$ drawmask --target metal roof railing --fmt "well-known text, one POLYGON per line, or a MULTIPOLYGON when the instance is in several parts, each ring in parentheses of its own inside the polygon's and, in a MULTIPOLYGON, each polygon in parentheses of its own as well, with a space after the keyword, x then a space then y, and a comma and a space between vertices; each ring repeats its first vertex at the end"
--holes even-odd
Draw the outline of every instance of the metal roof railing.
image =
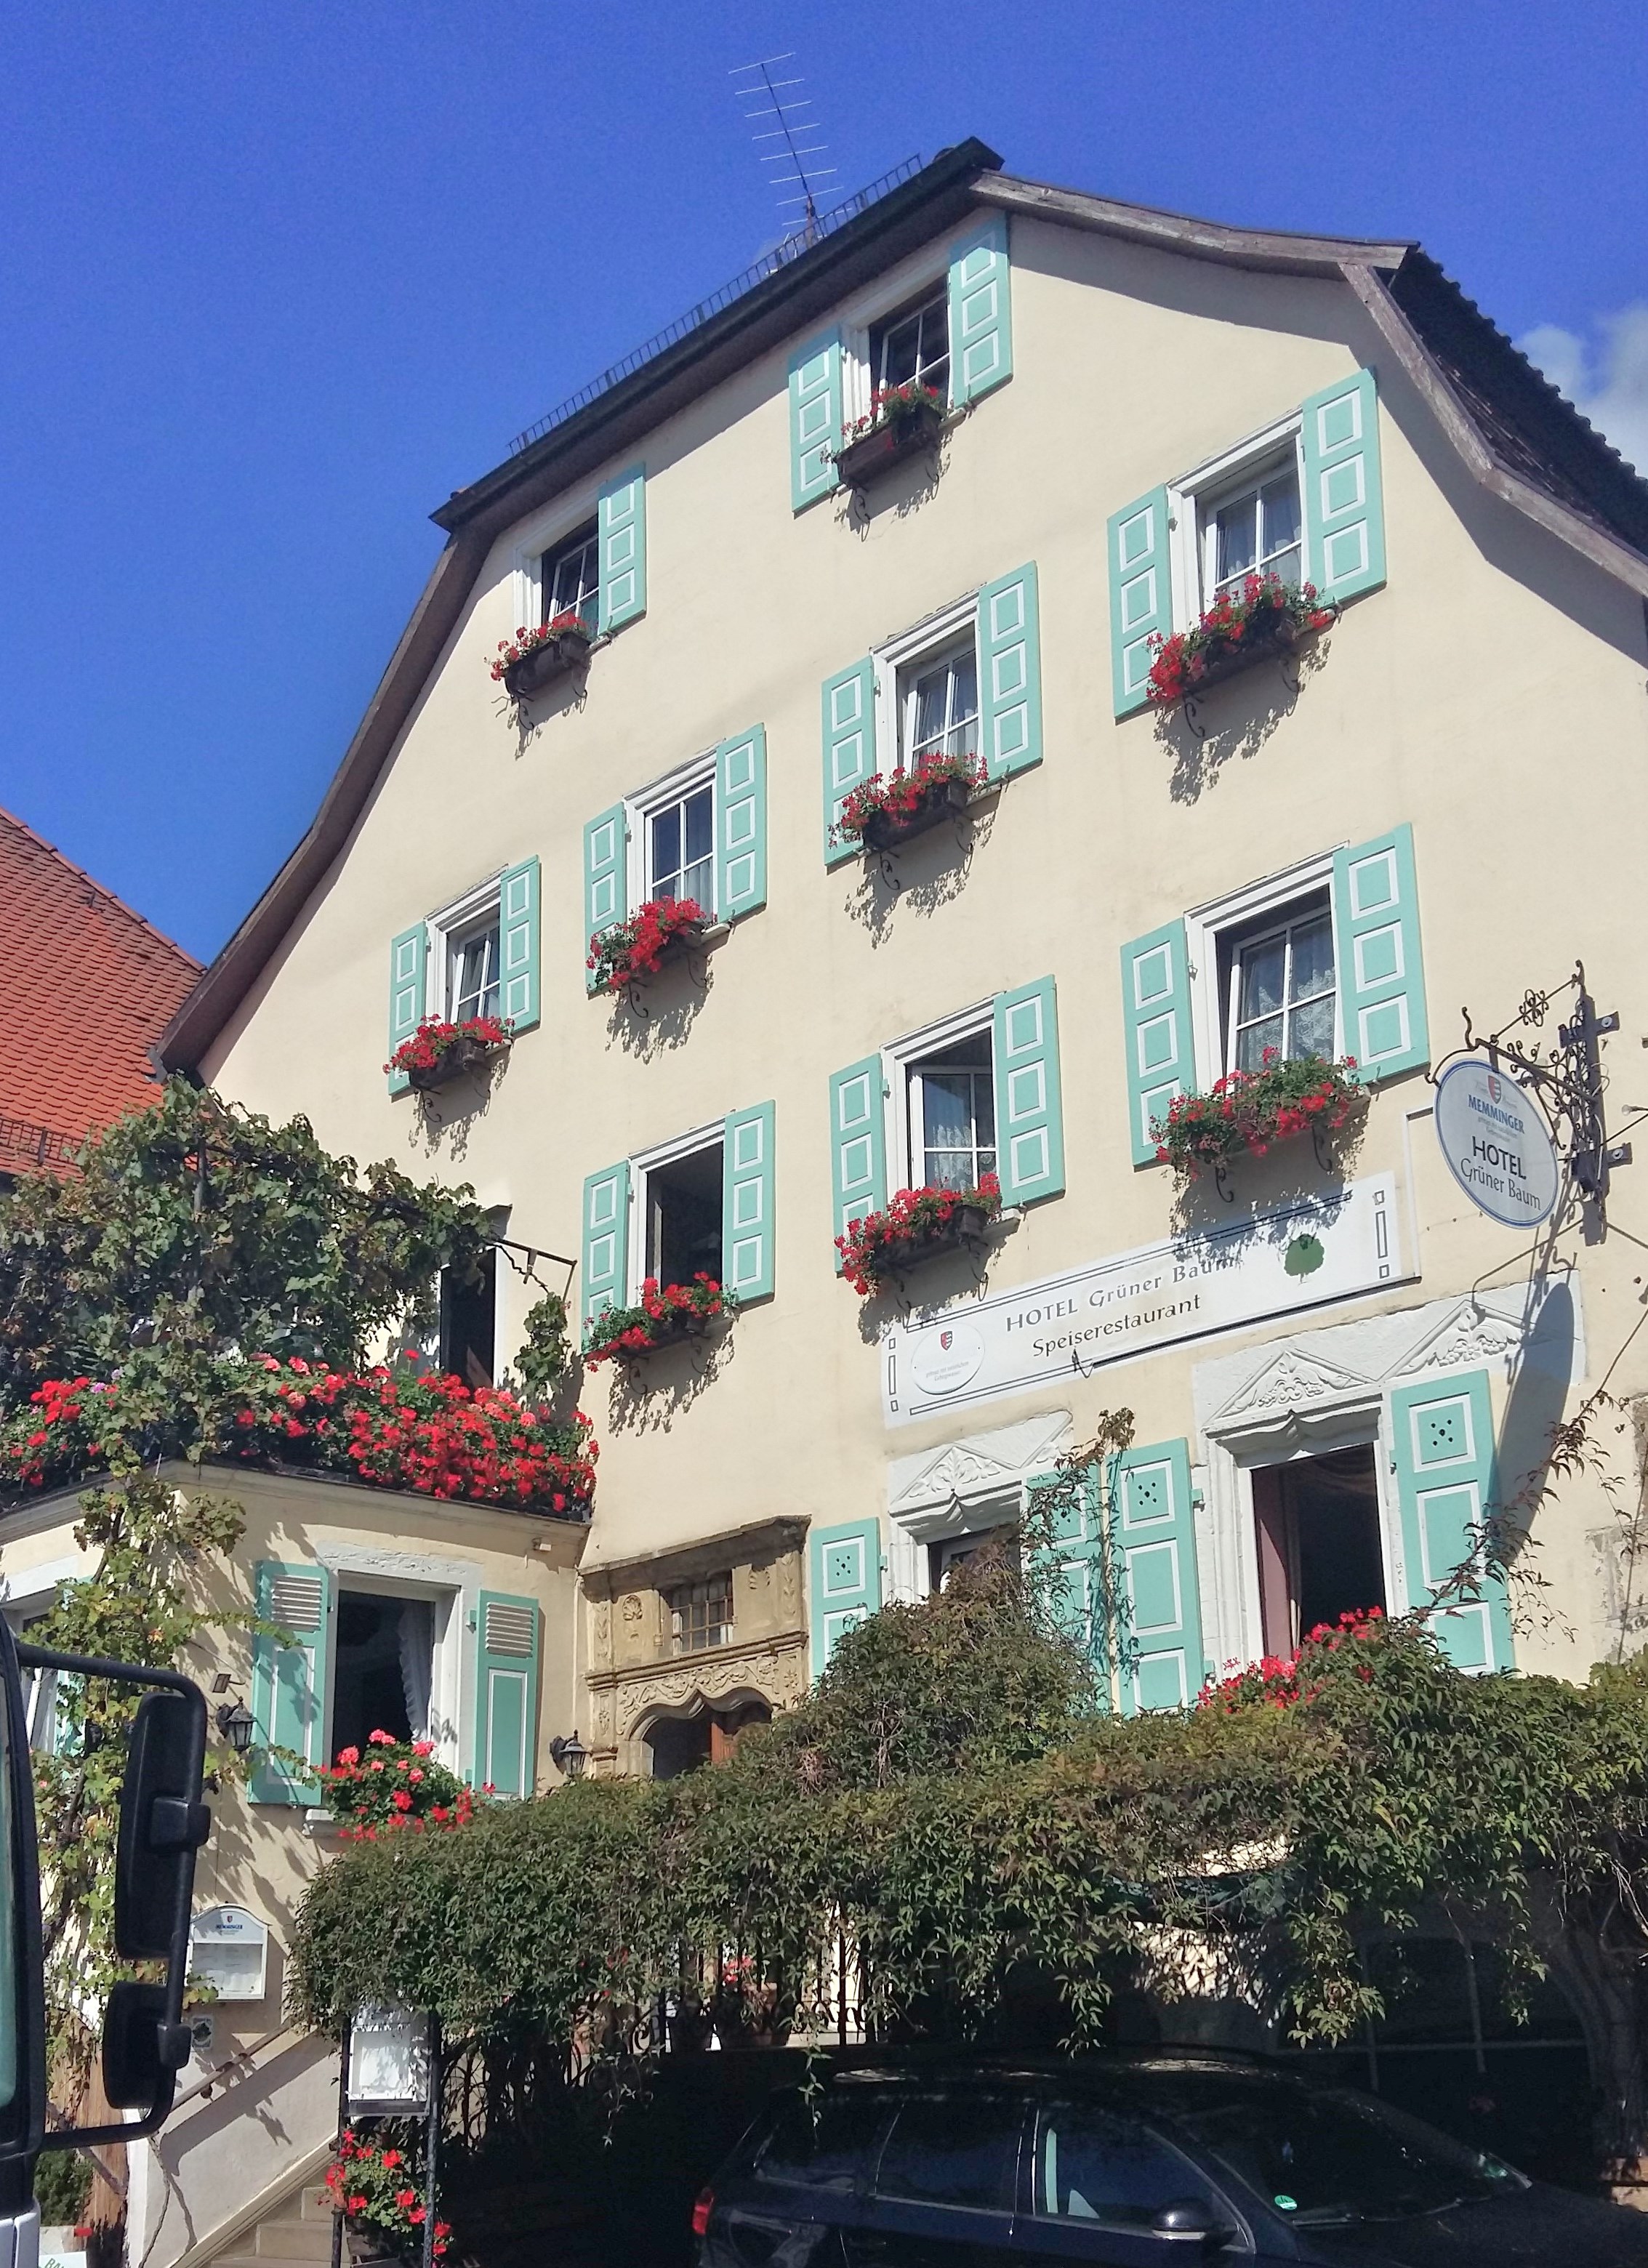
POLYGON ((921 169, 919 152, 817 217, 808 229, 786 237, 779 245, 555 407, 549 413, 514 438, 511 454, 518 455, 644 365, 889 193, 921 169))
POLYGON ((81 1138, 17 1118, 0 1116, 0 1172, 22 1163, 39 1167, 75 1165, 81 1147, 81 1138))

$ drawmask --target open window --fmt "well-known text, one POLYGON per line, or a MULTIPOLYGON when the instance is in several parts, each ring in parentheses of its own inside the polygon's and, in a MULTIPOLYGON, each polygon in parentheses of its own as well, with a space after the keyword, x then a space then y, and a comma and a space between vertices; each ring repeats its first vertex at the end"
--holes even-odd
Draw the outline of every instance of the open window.
POLYGON ((869 328, 869 362, 872 395, 912 383, 931 387, 948 403, 950 389, 950 348, 948 295, 942 280, 869 328))
POLYGON ((982 1174, 997 1171, 994 1062, 991 1029, 986 1026, 905 1062, 909 1155, 909 1188, 978 1189, 982 1174))
POLYGON ((600 550, 597 523, 592 520, 541 556, 539 572, 540 622, 545 624, 570 615, 581 622, 592 637, 598 625, 600 550))
POLYGON ((641 1211, 644 1247, 640 1275, 665 1284, 688 1284, 700 1271, 720 1279, 723 1258, 724 1145, 719 1138, 642 1169, 644 1200, 641 1211))
POLYGON ((332 1757, 350 1746, 366 1754, 371 1734, 379 1729, 401 1741, 431 1737, 436 1714, 434 1691, 438 1605, 433 1598, 394 1594, 342 1585, 336 1594, 330 1742, 332 1757))
POLYGON ((497 1378, 497 1249, 489 1248, 482 1256, 472 1278, 450 1268, 442 1271, 439 1297, 439 1367, 473 1388, 493 1386, 497 1378))
POLYGON ((1263 1646, 1268 1653, 1288 1655, 1317 1624, 1336 1623, 1345 1612, 1387 1607, 1381 1517, 1372 1442, 1253 1470, 1251 1476, 1263 1646))

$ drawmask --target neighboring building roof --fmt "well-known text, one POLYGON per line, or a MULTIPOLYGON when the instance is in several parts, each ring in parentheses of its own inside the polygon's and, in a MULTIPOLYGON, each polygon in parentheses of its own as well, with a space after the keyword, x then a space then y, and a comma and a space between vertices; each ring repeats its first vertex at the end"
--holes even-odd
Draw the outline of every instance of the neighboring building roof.
POLYGON ((0 1174, 68 1163, 87 1131, 154 1099, 157 1091, 151 1051, 200 975, 200 964, 17 819, 0 809, 0 1025, 10 1036, 0 1064, 0 1174))
POLYGON ((822 316, 847 293, 982 204, 1110 235, 1178 255, 1259 270, 1336 278, 1357 295, 1467 467, 1482 485, 1648 600, 1648 482, 1641 479, 1413 242, 1339 239, 1240 228, 1130 205, 1003 174, 997 153, 972 138, 938 157, 703 320, 687 319, 619 367, 612 383, 480 480, 458 491, 431 516, 450 538, 309 830, 167 1027, 161 1047, 167 1065, 192 1069, 240 1004, 357 819, 498 534, 759 355, 822 316))

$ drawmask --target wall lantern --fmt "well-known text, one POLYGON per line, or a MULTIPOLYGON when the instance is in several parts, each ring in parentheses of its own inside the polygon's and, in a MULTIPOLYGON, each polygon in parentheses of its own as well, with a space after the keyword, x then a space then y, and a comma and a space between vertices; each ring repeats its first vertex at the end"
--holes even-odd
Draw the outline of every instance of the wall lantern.
POLYGON ((236 1755, 244 1756, 249 1752, 256 1728, 254 1719, 243 1699, 220 1704, 216 1713, 216 1723, 220 1738, 227 1742, 236 1755))
POLYGON ((568 1781, 576 1781, 583 1776, 587 1760, 587 1753, 576 1728, 571 1734, 552 1740, 549 1745, 549 1754, 554 1764, 568 1781))

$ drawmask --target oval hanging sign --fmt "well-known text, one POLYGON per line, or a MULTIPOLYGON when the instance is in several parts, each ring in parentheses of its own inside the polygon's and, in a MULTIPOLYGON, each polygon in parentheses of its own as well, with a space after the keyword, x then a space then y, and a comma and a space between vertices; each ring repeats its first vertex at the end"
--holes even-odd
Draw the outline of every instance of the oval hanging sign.
POLYGON ((1449 1067, 1438 1083, 1434 1115, 1437 1132, 1446 1163, 1455 1180, 1478 1209, 1503 1225, 1526 1228, 1543 1223, 1554 1211, 1561 1187, 1561 1167, 1551 1133, 1528 1095, 1516 1082, 1479 1058, 1466 1058, 1449 1067))

